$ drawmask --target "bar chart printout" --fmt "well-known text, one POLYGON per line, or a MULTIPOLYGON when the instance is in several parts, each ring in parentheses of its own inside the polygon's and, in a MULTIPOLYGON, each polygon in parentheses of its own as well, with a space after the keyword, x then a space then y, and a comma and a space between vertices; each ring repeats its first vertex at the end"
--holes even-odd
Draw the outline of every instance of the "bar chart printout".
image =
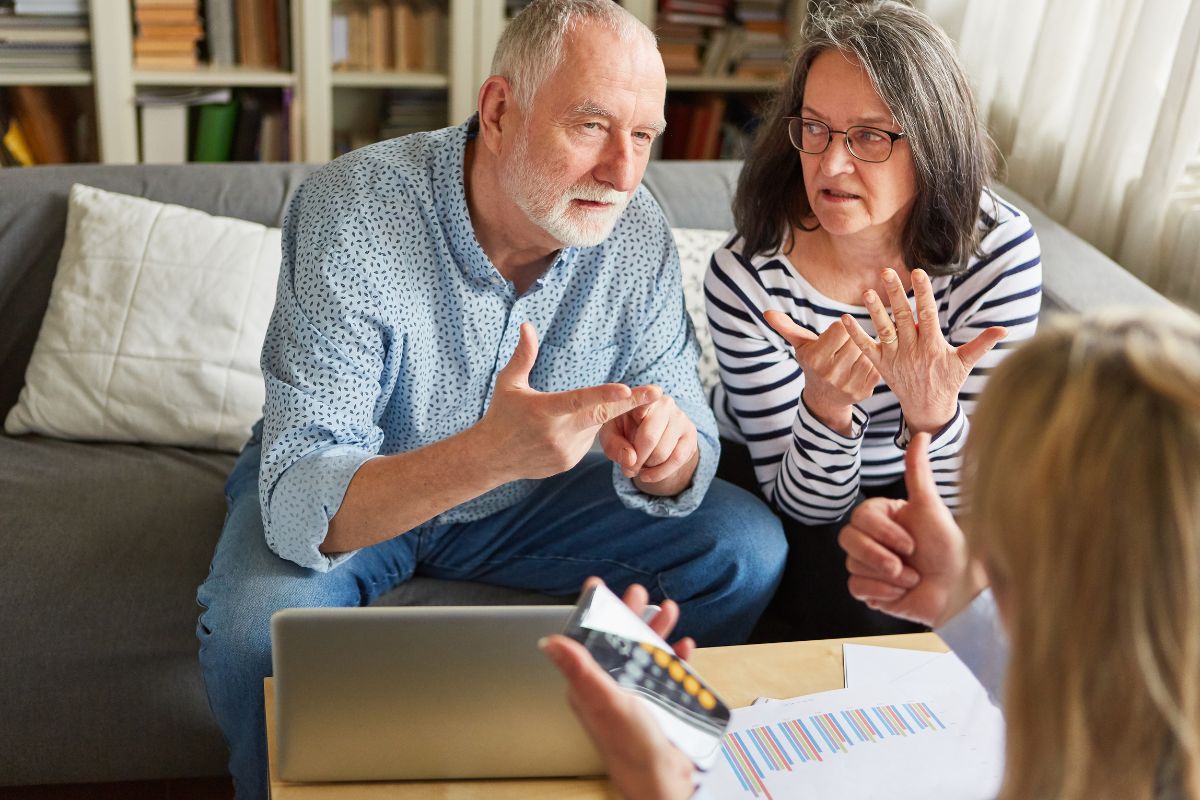
POLYGON ((808 797, 849 799, 886 797, 890 800, 936 796, 990 800, 999 788, 1003 762, 1003 723, 998 711, 984 698, 962 696, 905 702, 877 696, 874 703, 863 692, 837 691, 737 710, 722 743, 721 757, 704 779, 697 797, 706 800, 789 800, 808 797), (952 711, 954 722, 945 716, 952 711))
POLYGON ((727 734, 722 746, 722 755, 748 796, 772 798, 763 780, 768 772, 789 771, 801 764, 823 761, 848 752, 850 747, 880 743, 890 738, 937 732, 946 728, 927 704, 922 702, 851 709, 814 715, 804 719, 791 719, 727 734))

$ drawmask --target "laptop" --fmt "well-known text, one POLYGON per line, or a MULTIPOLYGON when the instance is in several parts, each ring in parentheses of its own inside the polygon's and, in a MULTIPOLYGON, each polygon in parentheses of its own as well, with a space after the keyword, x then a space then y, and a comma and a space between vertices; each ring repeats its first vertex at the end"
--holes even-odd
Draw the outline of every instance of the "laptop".
POLYGON ((289 608, 271 617, 278 777, 297 782, 581 776, 603 774, 602 762, 566 702, 566 682, 536 645, 541 637, 562 631, 573 610, 572 606, 289 608))

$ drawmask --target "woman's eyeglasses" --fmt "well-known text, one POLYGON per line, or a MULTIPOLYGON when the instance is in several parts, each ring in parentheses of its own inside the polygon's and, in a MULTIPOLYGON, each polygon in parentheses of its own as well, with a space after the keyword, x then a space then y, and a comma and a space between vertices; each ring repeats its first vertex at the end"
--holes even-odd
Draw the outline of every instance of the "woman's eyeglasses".
POLYGON ((815 119, 799 117, 785 117, 788 123, 788 134, 791 144, 798 150, 807 154, 820 154, 826 151, 835 133, 843 135, 847 151, 854 157, 865 162, 876 163, 886 161, 891 155, 894 142, 907 136, 902 132, 898 133, 868 126, 852 126, 845 130, 833 130, 825 123, 815 119))

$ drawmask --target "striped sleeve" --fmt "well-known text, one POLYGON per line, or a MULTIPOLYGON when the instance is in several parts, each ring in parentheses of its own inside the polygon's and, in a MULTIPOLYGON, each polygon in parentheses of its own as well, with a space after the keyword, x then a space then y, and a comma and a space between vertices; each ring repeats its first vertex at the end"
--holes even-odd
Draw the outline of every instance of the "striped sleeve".
MULTIPOLYGON (((718 417, 732 420, 748 448, 758 482, 768 500, 780 511, 809 525, 837 520, 851 508, 858 496, 860 476, 860 447, 869 416, 861 407, 853 410, 854 425, 849 437, 835 432, 811 414, 801 400, 805 377, 787 342, 767 325, 762 311, 782 304, 771 299, 781 295, 785 303, 803 302, 773 280, 765 279, 751 261, 727 246, 714 253, 705 282, 705 294, 712 338, 720 370, 723 391, 716 392, 718 417)), ((770 263, 761 269, 772 270, 770 263)))

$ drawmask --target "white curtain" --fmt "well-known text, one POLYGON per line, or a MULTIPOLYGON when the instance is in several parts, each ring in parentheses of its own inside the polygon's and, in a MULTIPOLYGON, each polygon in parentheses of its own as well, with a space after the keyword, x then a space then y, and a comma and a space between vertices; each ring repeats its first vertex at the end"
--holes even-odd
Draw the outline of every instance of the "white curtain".
POLYGON ((916 0, 956 41, 986 121, 1007 162, 1006 183, 1159 290, 1200 309, 1200 0, 916 0))

